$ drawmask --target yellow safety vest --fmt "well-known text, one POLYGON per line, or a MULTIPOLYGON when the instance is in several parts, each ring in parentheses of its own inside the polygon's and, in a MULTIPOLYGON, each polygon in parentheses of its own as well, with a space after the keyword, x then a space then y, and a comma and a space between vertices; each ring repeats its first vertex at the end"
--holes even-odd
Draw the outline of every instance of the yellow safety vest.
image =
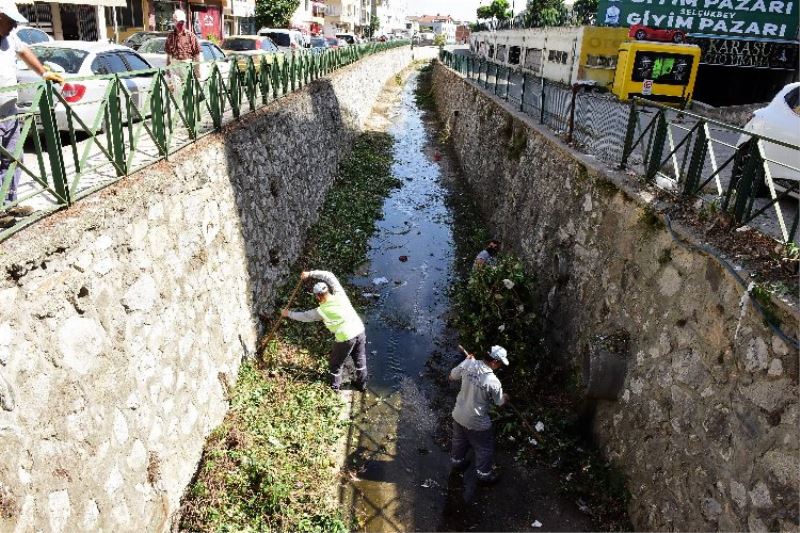
POLYGON ((317 309, 320 314, 327 329, 333 333, 337 342, 341 342, 349 340, 359 335, 364 332, 364 325, 361 319, 352 306, 349 300, 345 294, 331 294, 326 302, 322 303, 317 309))

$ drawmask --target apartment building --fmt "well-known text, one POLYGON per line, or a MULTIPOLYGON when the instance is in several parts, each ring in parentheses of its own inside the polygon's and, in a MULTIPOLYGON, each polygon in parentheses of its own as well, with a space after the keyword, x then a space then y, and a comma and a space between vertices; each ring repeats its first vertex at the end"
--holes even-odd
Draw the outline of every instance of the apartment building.
POLYGON ((291 27, 299 30, 305 34, 310 34, 314 35, 322 33, 325 22, 326 5, 323 1, 307 0, 300 0, 300 4, 291 18, 290 23, 291 27))
POLYGON ((398 32, 403 32, 407 30, 406 21, 408 10, 408 0, 373 0, 373 11, 378 18, 380 24, 378 34, 386 34, 398 32))
MULTIPOLYGON (((325 5, 324 32, 327 35, 332 35, 338 32, 345 32, 360 33, 360 30, 365 26, 364 17, 363 0, 326 0, 325 5)), ((366 25, 368 25, 369 15, 367 12, 366 25)))

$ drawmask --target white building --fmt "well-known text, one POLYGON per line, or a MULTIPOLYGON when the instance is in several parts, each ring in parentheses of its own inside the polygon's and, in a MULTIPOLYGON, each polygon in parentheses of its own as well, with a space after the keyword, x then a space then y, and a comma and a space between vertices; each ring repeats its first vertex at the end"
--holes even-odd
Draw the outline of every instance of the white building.
POLYGON ((374 0, 374 9, 380 23, 378 34, 386 34, 404 32, 407 30, 406 23, 408 8, 408 4, 407 0, 374 0))
POLYGON ((311 0, 300 0, 300 5, 292 16, 290 22, 290 27, 301 31, 305 34, 320 34, 323 30, 325 12, 326 6, 324 2, 311 0))
POLYGON ((338 32, 355 32, 363 26, 363 9, 361 0, 327 0, 325 4, 324 35, 333 35, 338 32))
POLYGON ((455 21, 449 17, 443 18, 439 18, 433 21, 432 25, 433 31, 436 35, 444 35, 446 43, 451 44, 456 42, 456 31, 457 25, 455 21))

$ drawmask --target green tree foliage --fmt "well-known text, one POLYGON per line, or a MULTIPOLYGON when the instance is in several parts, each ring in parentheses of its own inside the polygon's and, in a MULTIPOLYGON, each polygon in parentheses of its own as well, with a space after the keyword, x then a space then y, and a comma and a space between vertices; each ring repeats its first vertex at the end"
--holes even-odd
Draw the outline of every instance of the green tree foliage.
POLYGON ((512 17, 512 15, 508 0, 493 0, 491 4, 486 6, 480 6, 477 10, 477 15, 478 19, 488 20, 489 19, 496 19, 500 21, 506 20, 512 17))
POLYGON ((256 0, 255 16, 259 24, 263 27, 279 28, 288 26, 292 14, 296 11, 300 4, 300 0, 256 0))
POLYGON ((369 30, 369 36, 372 37, 376 35, 380 27, 380 19, 376 15, 372 15, 370 19, 369 30))
POLYGON ((587 24, 591 23, 595 20, 598 8, 598 0, 576 0, 573 6, 573 14, 577 24, 587 24))
POLYGON ((434 41, 434 45, 440 47, 444 46, 446 43, 446 39, 445 35, 440 33, 435 36, 434 41))
POLYGON ((562 0, 528 0, 526 10, 523 15, 525 27, 535 27, 558 26, 567 23, 567 11, 562 0))

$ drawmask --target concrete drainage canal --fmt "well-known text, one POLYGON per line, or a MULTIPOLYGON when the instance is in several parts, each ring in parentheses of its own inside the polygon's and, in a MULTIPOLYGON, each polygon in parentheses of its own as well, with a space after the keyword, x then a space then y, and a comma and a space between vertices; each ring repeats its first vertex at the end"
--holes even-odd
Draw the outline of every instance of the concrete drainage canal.
MULTIPOLYGON (((430 67, 409 70, 388 84, 367 126, 372 129, 357 142, 349 161, 345 161, 295 271, 313 268, 335 271, 346 284, 349 296, 365 319, 370 379, 365 394, 346 386, 338 396, 328 389, 326 361, 331 336, 321 327, 286 320, 275 339, 267 339, 263 364, 245 364, 230 399, 231 409, 224 424, 210 437, 199 470, 184 499, 180 529, 218 530, 228 528, 394 531, 473 530, 584 530, 625 527, 624 496, 595 505, 590 491, 578 495, 563 490, 565 472, 558 470, 561 438, 533 412, 498 412, 496 461, 504 477, 492 488, 478 485, 474 467, 462 474, 451 470, 449 454, 452 410, 458 386, 447 382, 448 372, 465 358, 457 349, 465 322, 457 320, 456 300, 467 285, 473 260, 487 235, 462 184, 430 107, 430 67), (541 454, 536 438, 549 441, 555 453, 541 454)), ((298 288, 296 278, 287 280, 278 305, 306 309, 314 306, 308 284, 299 286, 300 297, 290 301, 298 288)), ((501 381, 521 370, 517 383, 525 383, 525 353, 511 353, 512 366, 498 372, 501 381)), ((498 272, 499 277, 523 275, 517 262, 507 260, 517 272, 498 272)), ((500 309, 499 300, 490 295, 487 305, 500 309)), ((347 364, 344 384, 354 369, 347 364)), ((516 316, 520 303, 512 302, 516 316)))

